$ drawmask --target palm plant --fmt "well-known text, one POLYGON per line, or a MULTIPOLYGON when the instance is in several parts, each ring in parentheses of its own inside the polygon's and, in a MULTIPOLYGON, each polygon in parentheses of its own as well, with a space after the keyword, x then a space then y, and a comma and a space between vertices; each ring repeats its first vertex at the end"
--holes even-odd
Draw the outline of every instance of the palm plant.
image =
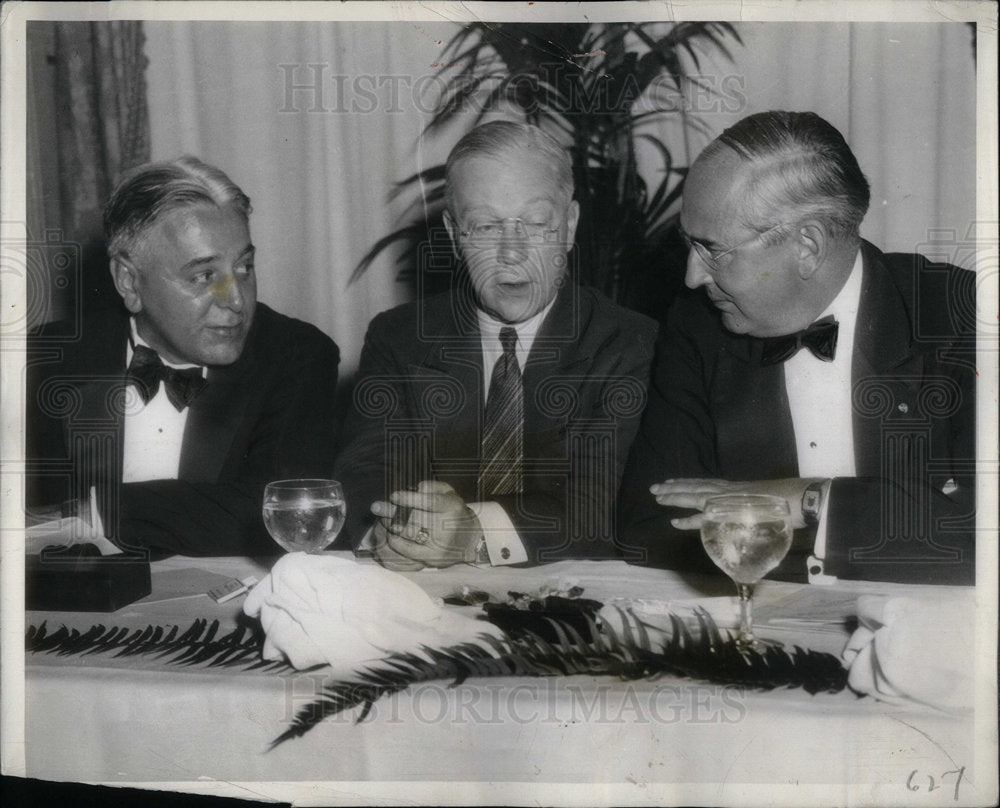
MULTIPOLYGON (((433 136, 469 109, 477 109, 469 128, 481 122, 487 113, 505 110, 543 128, 570 148, 575 168, 576 196, 582 209, 574 258, 577 279, 632 307, 657 313, 679 283, 680 273, 663 273, 663 266, 684 260, 684 249, 676 235, 676 207, 682 191, 685 168, 678 166, 667 143, 647 125, 667 116, 682 116, 682 131, 700 124, 685 108, 685 83, 701 81, 686 71, 685 63, 700 70, 700 51, 715 49, 727 57, 726 38, 740 39, 734 27, 726 22, 662 23, 543 24, 475 23, 463 26, 446 46, 439 74, 445 85, 435 114, 426 127, 424 136, 433 136), (662 176, 652 189, 639 174, 636 152, 639 141, 645 141, 662 159, 662 176), (663 282, 672 274, 675 285, 663 282)), ((444 166, 438 165, 408 177, 397 185, 397 193, 418 186, 423 193, 407 213, 411 222, 378 241, 354 270, 358 278, 385 247, 403 240, 412 247, 401 256, 403 277, 417 269, 418 245, 441 246, 444 166)))

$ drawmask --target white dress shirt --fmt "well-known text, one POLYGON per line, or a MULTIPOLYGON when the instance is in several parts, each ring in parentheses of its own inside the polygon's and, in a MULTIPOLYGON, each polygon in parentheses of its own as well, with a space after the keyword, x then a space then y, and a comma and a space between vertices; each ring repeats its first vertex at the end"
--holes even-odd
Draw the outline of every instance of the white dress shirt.
MULTIPOLYGON (((856 256, 850 275, 839 293, 817 320, 832 314, 838 322, 838 334, 835 358, 831 363, 823 361, 804 348, 784 363, 785 383, 795 435, 799 473, 802 478, 818 477, 827 478, 857 476, 853 429, 852 380, 851 374, 855 333, 861 293, 863 264, 860 252, 856 256)), ((809 562, 811 583, 830 582, 834 579, 824 574, 822 562, 825 558, 827 514, 829 499, 829 482, 825 488, 813 556, 809 562)))
MULTIPOLYGON (((123 482, 128 483, 159 479, 177 479, 178 475, 184 432, 189 411, 188 406, 178 412, 166 394, 165 385, 161 382, 148 403, 144 404, 133 386, 127 389, 124 422, 123 482)), ((151 347, 138 334, 134 317, 130 319, 132 340, 127 347, 126 366, 131 362, 134 351, 133 344, 151 347)), ((175 364, 160 358, 166 366, 179 369, 199 366, 191 364, 175 364)), ((202 368, 203 377, 207 369, 202 368)))

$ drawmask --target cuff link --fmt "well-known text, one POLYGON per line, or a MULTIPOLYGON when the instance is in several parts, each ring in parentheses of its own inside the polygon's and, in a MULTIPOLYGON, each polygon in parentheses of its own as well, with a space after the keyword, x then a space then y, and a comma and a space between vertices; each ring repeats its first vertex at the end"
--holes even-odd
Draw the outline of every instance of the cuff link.
POLYGON ((483 565, 491 565, 491 561, 484 534, 480 536, 474 540, 466 551, 464 561, 468 564, 476 566, 483 565))
POLYGON ((825 574, 825 559, 818 558, 814 555, 810 555, 806 562, 808 578, 808 583, 814 585, 832 585, 838 581, 837 576, 825 574))

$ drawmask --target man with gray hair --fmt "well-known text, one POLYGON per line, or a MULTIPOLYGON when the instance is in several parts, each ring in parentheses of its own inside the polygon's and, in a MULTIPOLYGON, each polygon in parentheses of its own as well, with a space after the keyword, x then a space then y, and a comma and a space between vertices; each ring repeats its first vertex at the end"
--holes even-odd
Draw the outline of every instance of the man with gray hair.
POLYGON ((332 413, 339 358, 337 346, 315 327, 275 312, 256 300, 255 249, 249 233, 250 199, 220 170, 188 156, 171 162, 145 164, 133 170, 116 188, 105 208, 105 232, 113 282, 123 305, 84 313, 81 335, 58 341, 58 325, 35 335, 29 346, 28 431, 28 507, 89 501, 94 490, 99 518, 107 535, 121 545, 196 556, 277 552, 260 518, 263 488, 270 479, 327 475, 334 450, 335 425, 332 413))
POLYGON ((658 344, 648 406, 622 483, 620 540, 624 546, 644 550, 650 563, 679 568, 713 569, 695 534, 707 498, 726 493, 770 494, 787 500, 796 537, 779 573, 820 583, 835 577, 969 584, 974 580, 975 480, 975 289, 973 273, 910 254, 885 254, 858 236, 869 202, 869 186, 845 140, 835 128, 815 114, 774 111, 744 118, 707 147, 692 166, 685 184, 681 222, 690 249, 685 283, 693 291, 677 299, 658 344))
POLYGON ((575 286, 568 273, 579 213, 573 194, 572 165, 566 150, 538 127, 498 120, 478 127, 461 139, 447 159, 445 224, 462 267, 450 290, 380 314, 369 324, 353 406, 344 425, 348 443, 336 463, 348 497, 347 541, 372 543, 376 557, 387 566, 408 569, 465 562, 497 565, 541 562, 567 557, 606 557, 615 554, 611 538, 614 495, 644 400, 655 330, 652 320, 617 306, 595 290, 575 286))

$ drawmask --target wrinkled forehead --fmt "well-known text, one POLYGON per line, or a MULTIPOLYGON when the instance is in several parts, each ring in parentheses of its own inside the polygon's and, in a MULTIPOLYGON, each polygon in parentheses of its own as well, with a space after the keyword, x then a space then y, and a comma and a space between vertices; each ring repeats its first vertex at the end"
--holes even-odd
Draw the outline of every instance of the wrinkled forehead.
POLYGON ((453 197, 473 193, 486 193, 505 185, 514 185, 532 189, 535 195, 548 197, 563 204, 568 203, 572 197, 572 172, 561 171, 558 161, 545 152, 525 146, 509 146, 496 151, 467 154, 453 163, 447 177, 449 194, 453 197))
POLYGON ((250 244, 249 221, 237 205, 218 206, 210 202, 199 202, 194 204, 178 205, 162 211, 134 237, 132 257, 161 258, 171 261, 178 256, 191 256, 195 254, 212 254, 245 250, 250 244))

